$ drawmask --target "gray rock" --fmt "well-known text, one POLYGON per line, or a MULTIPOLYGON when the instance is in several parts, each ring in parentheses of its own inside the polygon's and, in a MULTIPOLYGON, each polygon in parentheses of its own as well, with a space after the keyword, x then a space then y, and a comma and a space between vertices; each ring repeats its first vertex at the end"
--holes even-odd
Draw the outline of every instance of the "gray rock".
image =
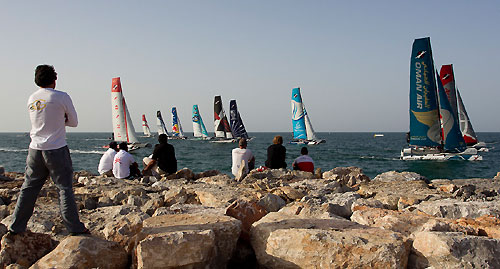
POLYGON ((384 182, 401 181, 407 181, 422 180, 428 183, 429 183, 429 180, 425 177, 417 173, 413 172, 406 172, 388 171, 390 172, 385 172, 376 176, 373 180, 374 181, 384 182))
POLYGON ((275 212, 279 210, 286 205, 286 202, 280 197, 276 195, 268 193, 258 201, 258 204, 264 208, 267 212, 275 212))

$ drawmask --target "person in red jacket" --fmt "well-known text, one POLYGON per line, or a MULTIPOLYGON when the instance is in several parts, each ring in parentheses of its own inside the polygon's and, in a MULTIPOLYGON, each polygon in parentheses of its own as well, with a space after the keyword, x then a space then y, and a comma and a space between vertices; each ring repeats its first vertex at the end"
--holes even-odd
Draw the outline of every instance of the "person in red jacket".
POLYGON ((309 172, 314 173, 314 162, 310 156, 308 155, 308 151, 307 147, 302 147, 301 150, 301 156, 300 156, 293 161, 292 166, 295 171, 296 170, 305 171, 309 172))

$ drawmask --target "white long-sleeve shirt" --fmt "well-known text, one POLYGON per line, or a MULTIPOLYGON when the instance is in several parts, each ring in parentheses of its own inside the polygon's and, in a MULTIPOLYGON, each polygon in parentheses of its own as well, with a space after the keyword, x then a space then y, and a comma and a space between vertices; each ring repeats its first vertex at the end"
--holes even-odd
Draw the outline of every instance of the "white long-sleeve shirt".
POLYGON ((67 145, 65 126, 76 127, 78 124, 77 114, 70 97, 67 93, 49 88, 40 88, 29 97, 28 104, 28 108, 32 127, 30 133, 31 139, 30 148, 38 150, 49 150, 62 148, 67 145))

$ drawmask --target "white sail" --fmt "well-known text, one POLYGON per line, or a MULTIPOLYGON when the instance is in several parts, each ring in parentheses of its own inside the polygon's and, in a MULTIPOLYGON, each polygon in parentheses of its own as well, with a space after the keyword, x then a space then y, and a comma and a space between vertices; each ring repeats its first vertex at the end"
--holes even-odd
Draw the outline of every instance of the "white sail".
POLYGON ((317 138, 315 135, 314 128, 313 130, 312 124, 308 115, 304 104, 302 103, 304 114, 305 127, 306 127, 307 140, 317 140, 317 138))
POLYGON ((122 91, 121 87, 120 78, 112 78, 111 100, 112 104, 112 111, 113 131, 115 140, 120 142, 137 143, 138 141, 136 136, 134 127, 132 122, 130 116, 122 91))
POLYGON ((466 143, 471 144, 477 143, 478 141, 477 136, 473 128, 466 110, 459 92, 457 88, 457 96, 459 117, 459 121, 460 129, 464 138, 466 143))
POLYGON ((157 129, 158 135, 162 134, 166 134, 165 133, 162 126, 161 122, 159 118, 158 117, 156 122, 157 124, 157 129))

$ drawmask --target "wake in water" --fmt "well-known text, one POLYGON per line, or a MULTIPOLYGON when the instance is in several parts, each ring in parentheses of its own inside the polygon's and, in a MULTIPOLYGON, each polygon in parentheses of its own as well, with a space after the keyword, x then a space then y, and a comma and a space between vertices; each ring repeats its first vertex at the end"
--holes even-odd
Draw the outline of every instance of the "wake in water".
POLYGON ((26 152, 29 150, 27 149, 22 149, 6 148, 0 148, 0 153, 1 151, 8 152, 26 152))
POLYGON ((105 153, 105 151, 89 150, 91 151, 79 150, 71 150, 70 148, 70 153, 81 154, 99 154, 101 155, 105 153))
POLYGON ((111 141, 111 139, 107 138, 87 138, 83 140, 87 141, 111 141))

